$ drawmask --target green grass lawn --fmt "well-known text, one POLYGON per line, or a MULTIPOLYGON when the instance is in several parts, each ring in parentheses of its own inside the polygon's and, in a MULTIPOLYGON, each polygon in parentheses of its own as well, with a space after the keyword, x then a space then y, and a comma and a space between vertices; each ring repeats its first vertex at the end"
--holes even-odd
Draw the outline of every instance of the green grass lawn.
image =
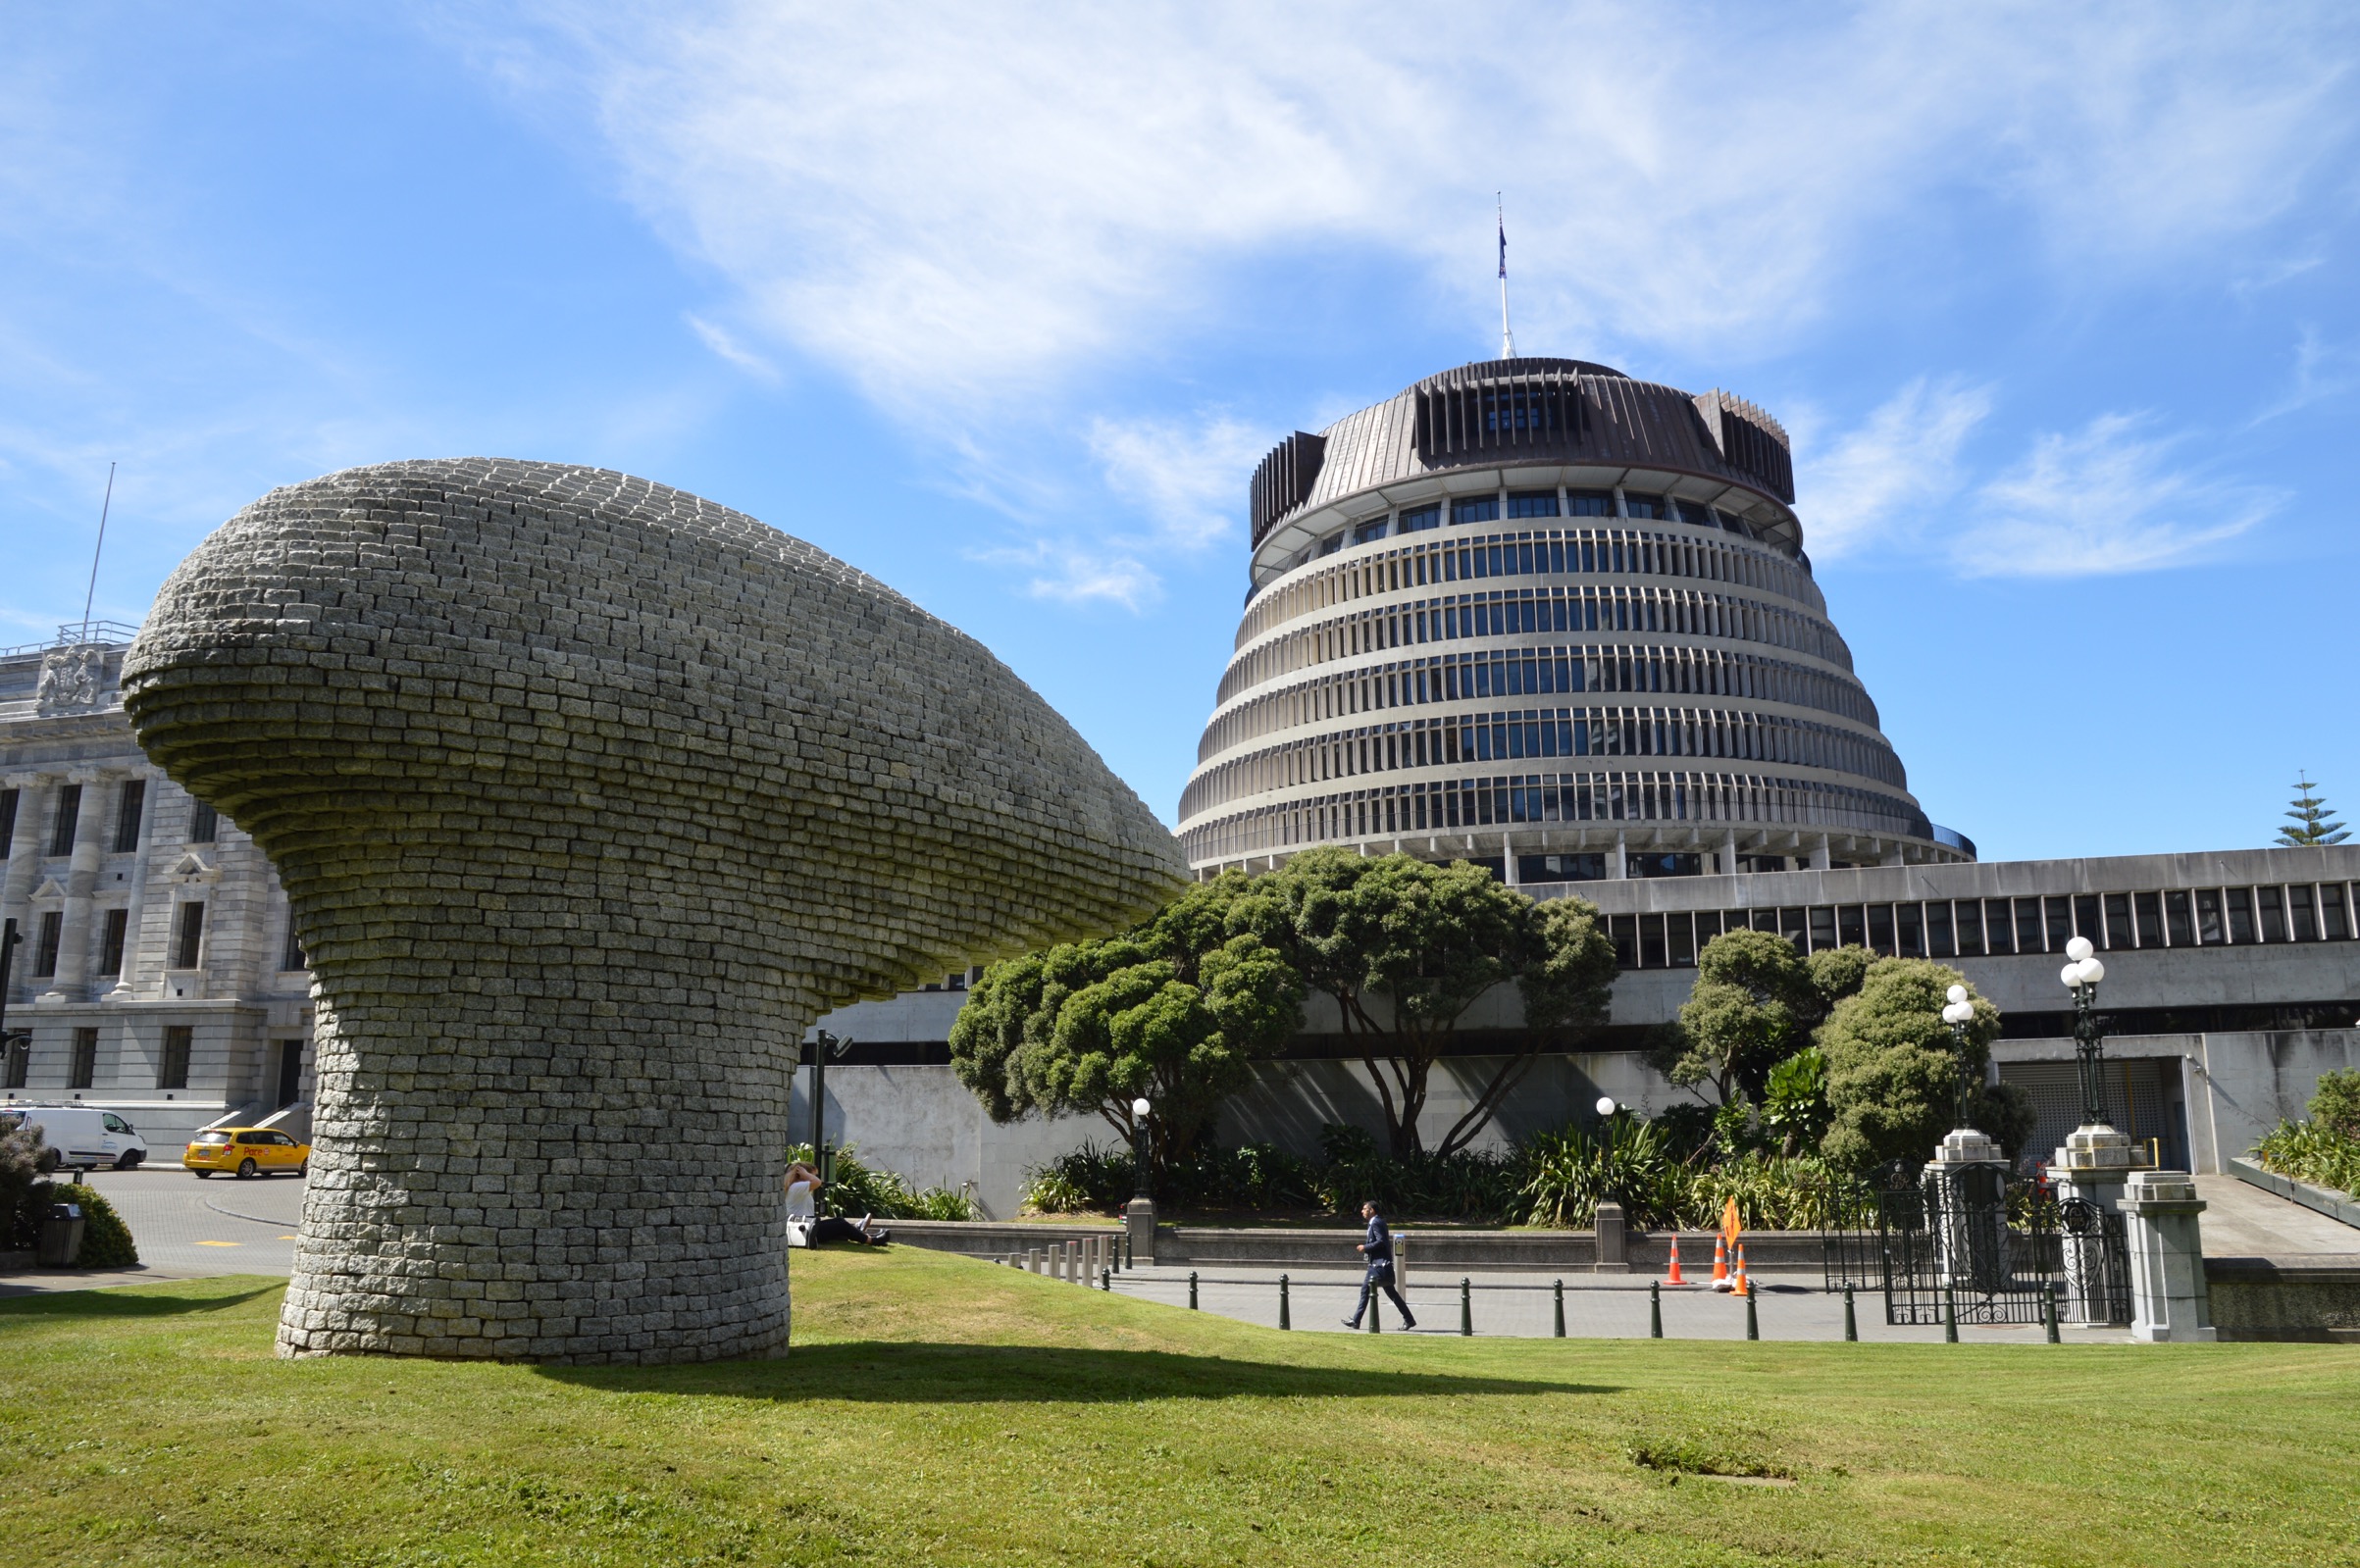
POLYGON ((688 1563, 1553 1564, 1956 1563, 2360 1564, 2360 1353, 2334 1346, 1980 1346, 1507 1340, 1279 1334, 938 1254, 901 1248, 795 1256, 797 1348, 781 1361, 656 1369, 556 1369, 364 1359, 281 1362, 271 1354, 279 1283, 236 1279, 0 1301, 0 1550, 9 1562, 206 1564, 688 1563), (1708 1479, 1711 1469, 1791 1485, 1708 1479))

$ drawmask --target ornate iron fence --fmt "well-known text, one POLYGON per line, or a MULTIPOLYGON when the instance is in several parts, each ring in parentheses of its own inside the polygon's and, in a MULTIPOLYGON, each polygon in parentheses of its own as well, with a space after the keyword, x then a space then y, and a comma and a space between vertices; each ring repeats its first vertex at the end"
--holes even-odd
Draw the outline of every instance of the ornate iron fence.
POLYGON ((1830 1189, 1822 1238, 1824 1289, 1879 1290, 1884 1296, 1888 1325, 1939 1326, 1954 1309, 1961 1324, 2034 1325, 2044 1321, 2052 1291, 2061 1322, 2088 1325, 2129 1324, 2131 1314, 2127 1239, 2122 1216, 2081 1199, 2059 1200, 2038 1179, 2012 1177, 2000 1166, 1980 1165, 1937 1172, 1893 1161, 1867 1180, 1843 1181, 1830 1189))

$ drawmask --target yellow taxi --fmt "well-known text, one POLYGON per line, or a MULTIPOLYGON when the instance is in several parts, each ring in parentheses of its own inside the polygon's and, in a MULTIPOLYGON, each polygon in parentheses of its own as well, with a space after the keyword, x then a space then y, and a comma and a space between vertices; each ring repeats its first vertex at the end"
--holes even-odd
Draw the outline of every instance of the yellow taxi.
POLYGON ((183 1153, 183 1166, 202 1180, 218 1172, 231 1172, 240 1179, 283 1172, 305 1177, 311 1146, 279 1130, 263 1128, 207 1129, 194 1137, 183 1153))

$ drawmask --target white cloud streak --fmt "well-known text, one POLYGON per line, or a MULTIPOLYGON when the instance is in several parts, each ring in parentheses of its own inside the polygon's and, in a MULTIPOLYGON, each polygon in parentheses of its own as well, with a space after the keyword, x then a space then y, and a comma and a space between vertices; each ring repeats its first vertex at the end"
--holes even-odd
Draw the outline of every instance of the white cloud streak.
POLYGON ((1990 414, 1994 402, 1989 388, 1950 382, 1932 383, 1922 378, 1902 388, 1856 429, 1836 439, 1824 456, 1803 455, 1798 493, 1808 524, 1808 547, 1816 560, 1832 561, 1913 537, 1927 523, 1929 514, 1956 494, 1963 484, 1961 451, 1967 440, 1990 414))
POLYGON ((589 94, 634 198, 671 240, 735 283, 752 320, 894 404, 979 410, 1130 345, 1169 339, 1207 313, 1218 268, 1287 246, 1372 246, 1425 266, 1469 302, 1485 288, 1490 188, 1508 187, 1519 312, 1530 339, 1728 347, 1729 337, 1774 340, 1822 311, 1865 254, 1907 248, 1900 217, 1925 195, 1977 187, 2045 239, 2062 269, 2146 270, 2266 222, 2298 201, 2311 171, 2349 147, 2355 115, 2334 37, 2352 32, 2338 12, 1905 5, 1838 15, 1822 26, 1739 7, 1498 7, 1455 14, 1334 6, 966 7, 899 14, 748 1, 688 9, 553 4, 539 11, 561 43, 534 70, 499 49, 503 76, 589 94))
POLYGON ((2190 563, 2262 522, 2283 499, 2272 492, 2222 481, 2173 463, 2174 438, 2143 434, 2150 421, 2139 416, 2109 413, 2077 432, 2044 434, 2021 463, 1980 488, 1954 528, 1951 558, 1964 575, 1985 577, 2076 577, 2146 571, 2190 563))

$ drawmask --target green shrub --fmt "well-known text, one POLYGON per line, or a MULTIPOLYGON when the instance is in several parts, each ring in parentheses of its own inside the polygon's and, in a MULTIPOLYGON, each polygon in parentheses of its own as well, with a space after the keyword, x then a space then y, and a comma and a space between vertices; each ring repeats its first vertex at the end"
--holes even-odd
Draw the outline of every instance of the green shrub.
POLYGON ((62 1201, 80 1205, 84 1220, 84 1232, 77 1267, 91 1269, 117 1269, 136 1266, 139 1260, 133 1239, 128 1229, 105 1197, 90 1186, 39 1181, 25 1189, 14 1212, 14 1246, 27 1251, 37 1245, 40 1227, 51 1205, 62 1201))
POLYGON ((1728 1201, 1734 1198, 1744 1227, 1774 1230, 1810 1230, 1823 1227, 1841 1196, 1832 1189, 1829 1168, 1822 1159, 1812 1156, 1781 1157, 1751 1150, 1739 1158, 1692 1173, 1685 1223, 1704 1229, 1718 1225, 1728 1201))
POLYGON ((1575 1128, 1536 1136, 1523 1146, 1525 1179, 1519 1193, 1527 1205, 1521 1218, 1528 1224, 1579 1229, 1595 1224, 1597 1205, 1608 1200, 1621 1204, 1628 1224, 1639 1229, 1676 1223, 1687 1204, 1692 1175, 1670 1157, 1670 1140, 1665 1128, 1618 1114, 1608 1119, 1595 1137, 1575 1128))
POLYGON ((2360 1196, 2360 1139, 2342 1135, 2317 1120, 2306 1122, 2283 1122, 2256 1145, 2255 1156, 2263 1168, 2281 1176, 2360 1196))
POLYGON ((2360 1140, 2360 1070, 2345 1070, 2323 1074, 2308 1107, 2314 1124, 2347 1139, 2360 1140))
MULTIPOLYGON (((906 1219, 968 1221, 979 1217, 975 1202, 964 1192, 933 1188, 917 1189, 896 1173, 866 1166, 856 1156, 855 1146, 847 1145, 831 1151, 830 1181, 822 1193, 825 1211, 846 1217, 869 1215, 879 1219, 906 1219)), ((811 1146, 802 1144, 788 1148, 789 1159, 812 1163, 811 1146)))
POLYGON ((1088 1143, 1028 1172, 1021 1199, 1025 1209, 1041 1213, 1113 1213, 1134 1194, 1135 1162, 1129 1150, 1088 1143))

